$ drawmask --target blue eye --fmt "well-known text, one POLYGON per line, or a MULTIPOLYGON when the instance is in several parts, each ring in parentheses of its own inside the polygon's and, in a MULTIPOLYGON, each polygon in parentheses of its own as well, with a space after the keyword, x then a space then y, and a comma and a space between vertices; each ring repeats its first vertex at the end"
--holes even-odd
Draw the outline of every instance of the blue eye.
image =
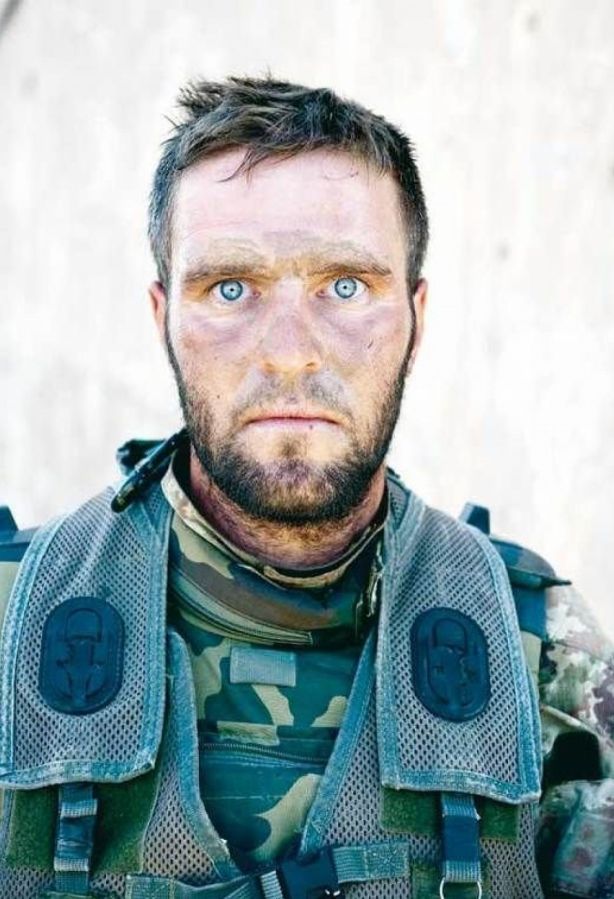
POLYGON ((363 292, 365 285, 357 279, 352 277, 342 277, 335 280, 333 284, 333 289, 336 296, 341 299, 352 299, 358 296, 363 292))
POLYGON ((219 290, 222 297, 226 300, 231 301, 235 301, 241 298, 244 293, 244 286, 242 282, 237 280, 229 280, 221 282, 218 286, 219 290))

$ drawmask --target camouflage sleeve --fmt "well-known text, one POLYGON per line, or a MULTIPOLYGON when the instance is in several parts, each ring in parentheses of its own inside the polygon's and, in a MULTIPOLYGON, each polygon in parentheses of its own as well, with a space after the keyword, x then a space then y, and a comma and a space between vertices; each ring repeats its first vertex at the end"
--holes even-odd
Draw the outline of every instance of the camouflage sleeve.
POLYGON ((610 897, 614 897, 614 647, 577 591, 570 586, 547 589, 547 637, 542 648, 539 677, 539 684, 544 760, 543 789, 538 826, 537 855, 546 896, 610 897))

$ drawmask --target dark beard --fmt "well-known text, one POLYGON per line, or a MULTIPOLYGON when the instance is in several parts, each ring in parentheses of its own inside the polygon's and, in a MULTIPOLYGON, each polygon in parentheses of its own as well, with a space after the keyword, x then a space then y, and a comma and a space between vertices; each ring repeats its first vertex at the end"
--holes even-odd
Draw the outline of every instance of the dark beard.
MULTIPOLYGON (((414 344, 414 332, 410 337, 403 360, 379 409, 379 414, 370 432, 367 444, 362 447, 353 436, 348 457, 343 461, 315 467, 298 455, 296 438, 289 437, 282 449, 282 456, 276 463, 265 466, 246 457, 231 443, 224 445, 216 443, 209 411, 190 390, 185 381, 172 345, 166 326, 166 343, 169 359, 174 373, 185 423, 192 447, 203 469, 216 487, 241 509, 256 519, 293 526, 310 525, 343 520, 363 500, 376 473, 385 459, 400 412, 405 380, 414 344)), ((319 385, 305 379, 301 396, 326 402, 334 409, 330 396, 324 395, 319 385)), ((280 391, 273 389, 267 399, 280 398, 280 391)))

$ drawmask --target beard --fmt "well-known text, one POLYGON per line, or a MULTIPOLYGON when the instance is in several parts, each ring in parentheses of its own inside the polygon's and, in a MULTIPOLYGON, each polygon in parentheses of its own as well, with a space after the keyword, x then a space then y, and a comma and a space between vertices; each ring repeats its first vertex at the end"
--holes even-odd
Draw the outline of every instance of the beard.
MULTIPOLYGON (((326 464, 310 462, 303 454, 304 440, 291 434, 281 442, 278 459, 266 464, 253 459, 243 451, 231 434, 217 435, 212 413, 206 399, 194 384, 186 380, 171 342, 167 320, 165 330, 167 353, 175 378, 186 429, 197 459, 211 482, 245 513, 258 520, 291 526, 315 525, 344 519, 361 503, 386 456, 400 412, 405 382, 414 344, 413 328, 402 362, 389 383, 385 396, 378 401, 377 414, 367 434, 359 439, 355 430, 350 433, 348 451, 342 460, 326 464)), ((300 399, 316 401, 327 408, 348 414, 332 391, 324 386, 316 375, 309 375, 300 384, 300 399)), ((245 406, 250 407, 287 398, 279 381, 272 379, 245 406)))

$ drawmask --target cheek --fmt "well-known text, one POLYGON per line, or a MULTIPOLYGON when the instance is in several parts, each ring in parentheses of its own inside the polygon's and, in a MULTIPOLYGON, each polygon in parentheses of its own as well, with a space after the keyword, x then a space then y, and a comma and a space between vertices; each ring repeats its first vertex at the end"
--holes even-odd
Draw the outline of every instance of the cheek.
POLYGON ((359 379, 372 378, 374 373, 381 374, 383 379, 392 370, 396 371, 403 358, 410 335, 411 323, 409 311, 405 314, 399 309, 385 309, 381 308, 365 317, 356 317, 356 321, 348 321, 343 329, 336 332, 335 351, 341 370, 354 380, 359 379))
POLYGON ((211 386, 228 380, 232 372, 241 366, 241 360, 249 357, 247 351, 242 350, 242 336, 236 327, 229 327, 208 321, 196 313, 188 313, 182 317, 177 326, 174 341, 180 364, 189 370, 193 377, 211 386))

